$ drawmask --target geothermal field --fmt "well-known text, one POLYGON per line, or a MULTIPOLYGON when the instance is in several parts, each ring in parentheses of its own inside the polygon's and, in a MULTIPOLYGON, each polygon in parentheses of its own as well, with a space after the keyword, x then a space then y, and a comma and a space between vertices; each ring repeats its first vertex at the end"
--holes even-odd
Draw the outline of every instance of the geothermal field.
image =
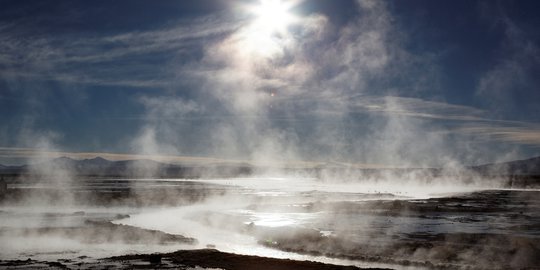
POLYGON ((0 0, 0 269, 166 269, 207 270, 440 269, 473 270, 540 269, 540 1, 430 0, 29 0, 0 0))
POLYGON ((190 179, 172 178, 71 177, 66 179, 66 159, 81 166, 99 159, 78 161, 62 158, 50 162, 51 171, 64 173, 46 176, 20 173, 17 177, 4 176, 8 188, 3 190, 0 213, 1 268, 17 269, 66 268, 80 269, 102 268, 259 269, 351 269, 362 268, 405 269, 480 269, 536 268, 540 266, 540 190, 535 177, 528 177, 529 181, 508 181, 508 177, 482 176, 470 169, 468 179, 461 175, 432 175, 426 169, 408 172, 348 170, 296 170, 285 173, 255 173, 225 178, 203 177, 190 179))

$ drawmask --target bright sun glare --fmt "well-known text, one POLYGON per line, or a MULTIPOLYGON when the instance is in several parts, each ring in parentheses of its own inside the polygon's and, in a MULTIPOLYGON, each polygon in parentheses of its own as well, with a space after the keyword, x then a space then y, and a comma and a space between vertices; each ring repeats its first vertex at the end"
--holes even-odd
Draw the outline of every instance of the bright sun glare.
POLYGON ((289 12, 291 5, 290 3, 287 3, 280 0, 261 0, 258 6, 254 7, 253 11, 257 16, 255 23, 258 29, 259 30, 264 31, 270 34, 279 33, 284 32, 293 19, 291 14, 289 12))
POLYGON ((281 0, 260 0, 259 4, 250 8, 250 12, 257 16, 247 30, 245 34, 246 41, 252 52, 254 52, 261 56, 268 57, 274 56, 280 52, 284 36, 287 32, 287 27, 291 25, 294 21, 294 16, 289 12, 293 5, 290 1, 286 2, 281 0))

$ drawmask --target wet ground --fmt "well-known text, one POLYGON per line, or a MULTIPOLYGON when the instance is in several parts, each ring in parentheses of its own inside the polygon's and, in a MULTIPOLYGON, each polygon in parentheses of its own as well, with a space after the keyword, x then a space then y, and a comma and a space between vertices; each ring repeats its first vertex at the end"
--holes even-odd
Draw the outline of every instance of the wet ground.
POLYGON ((248 178, 187 181, 183 180, 150 180, 88 179, 76 181, 11 182, 0 206, 0 268, 54 267, 81 268, 102 268, 108 263, 114 268, 195 268, 246 269, 256 261, 266 261, 267 269, 345 269, 335 265, 352 265, 363 268, 372 267, 399 269, 437 268, 460 269, 540 269, 540 190, 485 189, 478 186, 403 186, 388 184, 329 183, 307 178, 248 178), (320 264, 305 264, 296 261, 316 261, 320 264))

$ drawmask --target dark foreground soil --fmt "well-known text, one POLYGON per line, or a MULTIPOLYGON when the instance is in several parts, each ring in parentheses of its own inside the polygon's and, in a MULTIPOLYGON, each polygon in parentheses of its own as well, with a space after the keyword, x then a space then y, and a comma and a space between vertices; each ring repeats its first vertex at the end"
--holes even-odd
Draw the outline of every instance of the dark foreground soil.
MULTIPOLYGON (((0 268, 3 269, 190 269, 194 267, 198 267, 216 269, 239 270, 284 270, 288 269, 301 270, 347 270, 362 269, 352 266, 343 266, 307 261, 298 261, 286 259, 279 259, 235 254, 222 252, 212 249, 203 249, 199 250, 184 250, 171 253, 157 254, 141 254, 112 257, 92 262, 80 262, 69 260, 62 260, 55 262, 28 260, 0 261, 0 268)), ((375 270, 382 268, 368 268, 375 270)))
POLYGON ((318 256, 324 256, 359 261, 382 263, 386 264, 416 267, 427 269, 540 269, 540 245, 537 240, 516 236, 484 234, 441 234, 433 235, 425 234, 409 235, 409 240, 393 239, 382 239, 376 236, 362 244, 354 243, 342 237, 324 237, 314 236, 306 233, 303 237, 299 237, 294 240, 287 238, 274 237, 271 242, 259 242, 264 245, 285 251, 318 256))
POLYGON ((527 191, 492 190, 462 194, 441 198, 433 198, 426 200, 378 200, 363 202, 339 202, 334 204, 322 203, 310 205, 315 212, 333 206, 333 212, 346 212, 350 216, 371 216, 373 220, 408 219, 430 223, 430 227, 421 229, 421 223, 411 224, 420 228, 415 232, 400 232, 399 227, 408 221, 402 221, 393 226, 391 223, 368 227, 364 234, 355 232, 360 239, 352 239, 350 230, 337 231, 332 236, 324 236, 315 230, 286 230, 253 228, 251 232, 260 239, 259 243, 268 247, 290 252, 355 260, 434 269, 540 269, 540 201, 539 192, 527 191), (476 231, 435 231, 436 224, 445 223, 449 227, 467 225, 471 227, 474 225, 482 227, 476 231))
POLYGON ((14 229, 0 228, 0 234, 7 234, 13 236, 29 237, 34 236, 56 236, 79 241, 82 243, 91 244, 114 243, 137 244, 158 244, 162 245, 175 244, 196 244, 197 240, 193 238, 185 237, 181 235, 170 234, 155 230, 144 229, 126 225, 114 224, 109 221, 97 221, 87 220, 83 226, 75 227, 52 227, 34 228, 14 229))

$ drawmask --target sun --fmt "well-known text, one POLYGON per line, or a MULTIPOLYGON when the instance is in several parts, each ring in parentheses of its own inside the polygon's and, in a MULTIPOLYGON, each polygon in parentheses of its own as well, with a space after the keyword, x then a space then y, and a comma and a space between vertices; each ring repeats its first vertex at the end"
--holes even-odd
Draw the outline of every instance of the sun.
POLYGON ((293 22, 294 18, 289 11, 292 6, 291 2, 286 2, 279 0, 260 0, 260 4, 254 7, 253 8, 252 12, 257 16, 254 22, 254 26, 260 31, 266 32, 268 34, 283 33, 289 25, 293 22))
POLYGON ((244 48, 258 56, 266 58, 271 58, 277 56, 282 52, 284 45, 287 41, 288 27, 296 21, 296 17, 289 11, 293 6, 293 0, 286 1, 280 0, 260 0, 258 4, 249 7, 249 12, 255 16, 250 25, 243 30, 242 34, 244 42, 244 48))

